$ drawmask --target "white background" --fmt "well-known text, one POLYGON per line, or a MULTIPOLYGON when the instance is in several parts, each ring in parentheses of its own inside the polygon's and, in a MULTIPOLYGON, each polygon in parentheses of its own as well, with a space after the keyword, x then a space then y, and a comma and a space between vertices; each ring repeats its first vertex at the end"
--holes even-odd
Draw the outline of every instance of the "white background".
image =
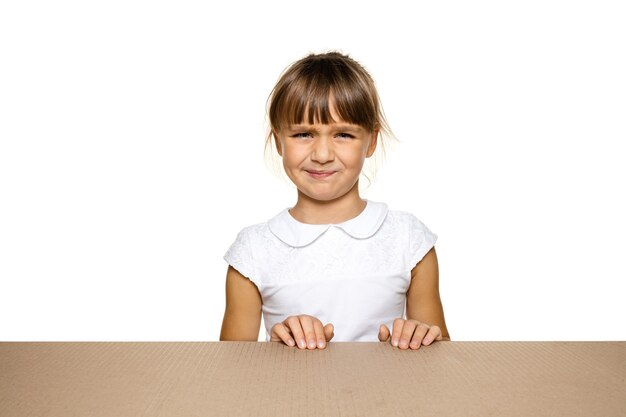
POLYGON ((0 340, 218 340, 224 307, 225 262, 221 258, 243 226, 264 221, 295 202, 295 189, 269 169, 263 154, 266 98, 284 67, 308 53, 337 49, 360 61, 375 78, 390 125, 401 143, 390 149, 373 185, 361 194, 368 199, 387 202, 392 209, 411 211, 438 235, 441 291, 447 322, 453 340, 626 340, 624 289, 626 220, 624 144, 626 137, 626 17, 623 1, 539 1, 407 2, 327 1, 305 2, 126 2, 4 1, 0 7, 0 340))

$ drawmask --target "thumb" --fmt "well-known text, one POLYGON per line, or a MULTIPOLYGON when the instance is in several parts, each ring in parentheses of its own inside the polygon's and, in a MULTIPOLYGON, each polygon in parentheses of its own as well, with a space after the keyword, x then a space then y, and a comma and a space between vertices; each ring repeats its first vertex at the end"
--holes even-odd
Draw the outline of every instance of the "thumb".
POLYGON ((334 336, 334 325, 330 323, 328 323, 328 324, 324 326, 324 332, 326 339, 326 341, 330 341, 334 336))
POLYGON ((390 332, 387 326, 383 324, 383 325, 380 326, 378 335, 379 341, 383 342, 388 340, 390 336, 390 332))

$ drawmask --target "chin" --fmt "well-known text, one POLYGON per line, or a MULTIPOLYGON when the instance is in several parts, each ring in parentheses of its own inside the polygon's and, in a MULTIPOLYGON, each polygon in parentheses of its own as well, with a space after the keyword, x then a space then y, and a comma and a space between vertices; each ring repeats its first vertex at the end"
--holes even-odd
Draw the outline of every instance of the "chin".
POLYGON ((330 192, 312 192, 311 190, 301 189, 299 190, 308 197, 314 200, 327 202, 335 200, 347 194, 347 192, 340 192, 334 191, 330 192))
POLYGON ((337 198, 337 196, 336 195, 332 195, 315 193, 311 193, 305 192, 303 190, 303 194, 304 194, 311 199, 319 201, 331 201, 337 198))

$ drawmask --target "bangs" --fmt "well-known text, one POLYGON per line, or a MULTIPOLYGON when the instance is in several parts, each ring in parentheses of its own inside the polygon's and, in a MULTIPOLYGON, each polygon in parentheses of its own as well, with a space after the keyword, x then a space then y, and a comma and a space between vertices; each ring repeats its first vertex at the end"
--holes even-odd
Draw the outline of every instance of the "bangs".
POLYGON ((378 105, 376 91, 372 88, 368 88, 372 81, 365 79, 348 66, 320 59, 309 62, 305 66, 284 74, 282 81, 277 84, 272 94, 271 105, 269 111, 270 122, 274 131, 280 131, 289 125, 298 124, 313 124, 317 123, 326 124, 342 121, 361 126, 369 131, 373 131, 377 126, 378 115, 377 111, 378 105), (331 106, 333 111, 341 120, 334 120, 331 113, 331 106))

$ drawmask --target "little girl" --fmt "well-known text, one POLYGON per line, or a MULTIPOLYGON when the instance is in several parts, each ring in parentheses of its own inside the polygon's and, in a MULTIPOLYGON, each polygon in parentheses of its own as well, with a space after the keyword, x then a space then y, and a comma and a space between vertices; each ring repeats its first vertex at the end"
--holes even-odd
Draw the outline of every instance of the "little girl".
POLYGON ((297 201, 293 207, 282 211, 267 222, 247 227, 240 232, 224 258, 229 264, 226 279, 226 305, 220 340, 257 340, 262 313, 266 328, 266 339, 305 349, 325 348, 328 341, 388 341, 400 349, 415 349, 438 340, 449 340, 438 288, 438 263, 434 247, 437 237, 411 213, 389 210, 385 203, 360 199, 358 182, 365 159, 371 157, 377 148, 380 133, 388 131, 373 79, 362 66, 346 55, 332 52, 323 54, 312 54, 294 63, 285 71, 272 91, 269 101, 270 130, 267 145, 273 140, 287 175, 297 188, 297 201))

